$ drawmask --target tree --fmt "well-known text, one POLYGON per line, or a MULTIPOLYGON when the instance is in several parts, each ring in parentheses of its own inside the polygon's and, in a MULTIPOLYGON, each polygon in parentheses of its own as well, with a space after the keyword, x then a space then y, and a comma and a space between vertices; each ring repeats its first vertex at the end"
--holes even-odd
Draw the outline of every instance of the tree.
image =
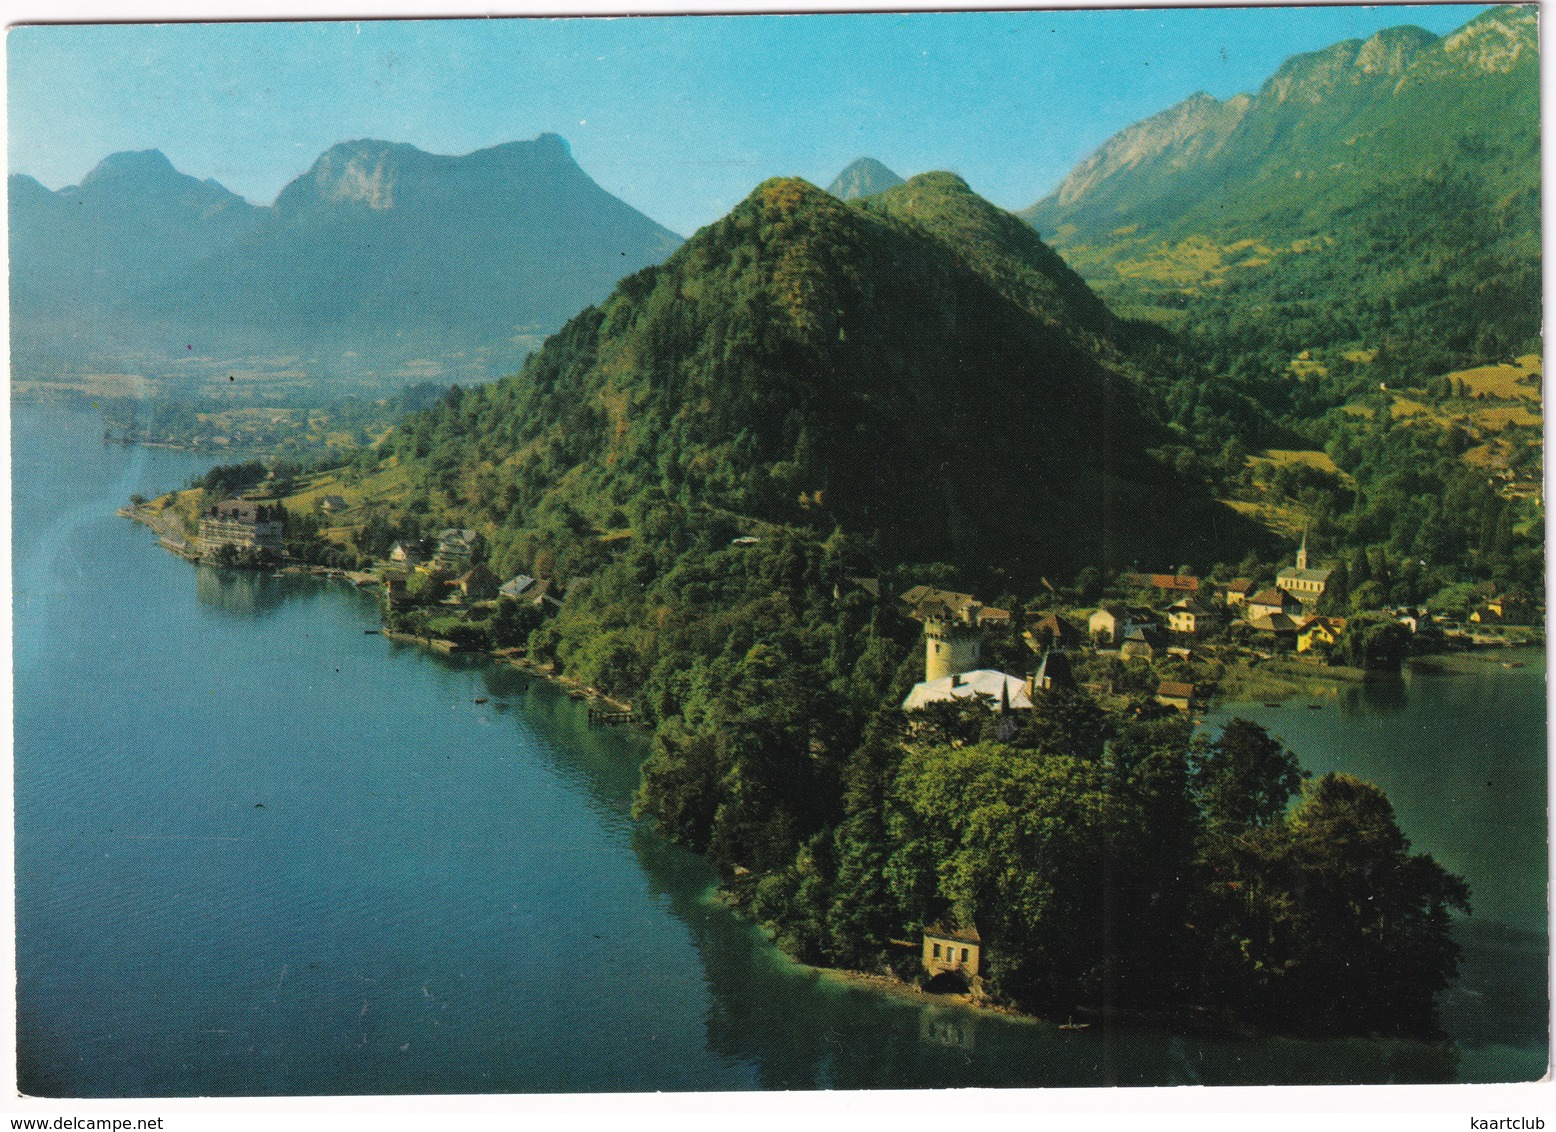
POLYGON ((1350 583, 1349 570, 1342 560, 1333 569, 1321 598, 1321 603, 1324 613, 1342 615, 1349 610, 1350 583))
POLYGON ((1283 996, 1290 1015, 1328 1032, 1368 1030, 1422 1037, 1435 1029, 1434 995, 1448 985, 1457 970, 1458 949, 1450 937, 1450 912, 1469 910, 1468 886, 1427 855, 1413 854, 1382 789, 1349 774, 1328 774, 1311 783, 1288 823, 1279 855, 1287 878, 1292 955, 1283 996))
POLYGON ((1217 740, 1196 751, 1192 769, 1193 786, 1213 833, 1232 835, 1267 826, 1280 818, 1299 789, 1305 776, 1296 757, 1260 725, 1239 717, 1227 722, 1217 740))
POLYGON ((1387 602, 1387 593, 1382 583, 1376 580, 1369 580, 1353 588, 1350 595, 1349 605, 1352 612, 1361 612, 1378 609, 1387 602))
POLYGON ((538 628, 543 619, 542 612, 531 603, 523 603, 510 599, 500 599, 488 623, 494 645, 500 648, 514 647, 522 645, 534 629, 538 628))
POLYGON ((440 569, 429 572, 418 570, 411 572, 406 581, 406 595, 408 599, 420 603, 430 603, 441 601, 447 591, 447 574, 440 569))
POLYGON ((1179 712, 1161 718, 1129 720, 1109 749, 1112 771, 1108 830, 1109 898, 1106 909, 1108 971, 1112 995, 1144 1006, 1162 1006, 1185 1001, 1195 989, 1204 959, 1197 934, 1195 908, 1207 884, 1206 871, 1198 856, 1205 825, 1194 798, 1187 755, 1192 724, 1179 712))
POLYGON ((913 923, 924 924, 940 919, 979 929, 990 957, 986 974, 992 991, 1024 1005, 1062 1009, 1097 998, 1102 985, 1105 830, 1108 806, 1104 767, 1098 762, 1013 748, 987 742, 965 747, 913 747, 904 755, 888 808, 888 837, 893 849, 885 870, 889 887, 913 923))
POLYGON ((1375 612, 1358 613, 1350 621, 1337 646, 1338 653, 1347 665, 1371 671, 1397 673, 1410 646, 1410 631, 1387 613, 1375 612))

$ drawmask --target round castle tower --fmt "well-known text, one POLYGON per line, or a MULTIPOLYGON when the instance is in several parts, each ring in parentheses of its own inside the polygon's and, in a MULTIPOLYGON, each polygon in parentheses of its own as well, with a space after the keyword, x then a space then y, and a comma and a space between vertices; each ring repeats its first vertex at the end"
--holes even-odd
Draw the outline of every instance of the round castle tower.
POLYGON ((959 616, 948 611, 946 616, 925 617, 926 662, 925 667, 925 681, 931 681, 978 669, 981 658, 981 629, 976 621, 976 609, 968 608, 959 616))

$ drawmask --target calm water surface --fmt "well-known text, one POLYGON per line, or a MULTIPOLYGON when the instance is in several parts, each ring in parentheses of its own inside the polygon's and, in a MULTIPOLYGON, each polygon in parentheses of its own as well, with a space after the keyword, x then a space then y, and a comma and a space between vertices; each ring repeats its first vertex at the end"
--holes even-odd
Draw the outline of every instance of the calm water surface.
POLYGON ((1444 1005, 1451 1043, 1217 1041, 1098 1029, 1081 1034, 861 988, 786 961, 757 932, 712 903, 707 866, 629 820, 643 742, 635 734, 587 727, 582 706, 507 667, 431 656, 363 632, 378 625, 373 600, 337 583, 199 570, 158 549, 148 531, 112 514, 132 494, 179 485, 214 461, 190 454, 101 445, 93 414, 13 407, 18 1030, 20 1088, 30 1094, 89 1096, 703 1090, 778 1088, 1416 1081, 1536 1078, 1545 1067, 1544 663, 1467 678, 1412 678, 1387 702, 1358 698, 1322 711, 1244 709, 1283 734, 1312 770, 1353 769, 1385 785, 1415 843, 1471 879, 1477 914, 1462 926, 1467 970, 1444 1005))

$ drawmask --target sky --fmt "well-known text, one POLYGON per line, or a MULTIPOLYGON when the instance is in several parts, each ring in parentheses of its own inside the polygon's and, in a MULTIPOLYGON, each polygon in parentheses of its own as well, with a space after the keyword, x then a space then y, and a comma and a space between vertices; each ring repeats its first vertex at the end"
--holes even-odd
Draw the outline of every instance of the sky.
POLYGON ((1288 56, 1409 22, 1441 35, 1472 19, 1483 7, 1404 5, 1389 7, 1238 8, 812 15, 22 26, 7 34, 9 169, 33 175, 51 189, 78 182, 104 155, 122 150, 158 148, 183 172, 217 181, 255 203, 267 204, 334 142, 375 137, 450 155, 553 131, 569 140, 575 160, 604 188, 683 236, 724 214, 768 176, 799 175, 823 187, 853 158, 872 155, 903 176, 950 168, 996 205, 1021 209, 1046 195, 1076 163, 1118 130, 1202 90, 1221 98, 1258 88, 1288 56))

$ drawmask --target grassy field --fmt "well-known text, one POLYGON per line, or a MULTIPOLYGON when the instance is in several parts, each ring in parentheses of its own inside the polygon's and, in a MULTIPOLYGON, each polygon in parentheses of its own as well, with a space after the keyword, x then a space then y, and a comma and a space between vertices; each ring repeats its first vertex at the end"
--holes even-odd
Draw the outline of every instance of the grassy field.
POLYGON ((1294 538, 1304 530, 1309 521, 1307 514, 1298 508, 1271 501, 1251 501, 1227 499, 1220 502, 1271 531, 1284 537, 1294 538))
POLYGON ((1299 697, 1314 700, 1337 696, 1342 684, 1361 680, 1361 671, 1347 668, 1311 666, 1285 661, 1267 661, 1256 666, 1238 664, 1228 666, 1221 678, 1219 696, 1230 701, 1276 701, 1299 697))
POLYGON ((1457 383, 1462 382, 1471 397, 1484 397, 1500 400, 1525 400, 1539 403, 1541 399, 1541 379, 1544 370, 1541 356, 1531 354, 1517 359, 1514 363, 1479 367, 1447 374, 1447 378, 1457 383))
POLYGON ((1267 449, 1262 456, 1249 457, 1250 466, 1263 463, 1275 466, 1303 465, 1331 475, 1342 476, 1343 474, 1328 454, 1320 450, 1301 450, 1267 449))
MULTIPOLYGON (((1387 408, 1393 419, 1421 426, 1462 429, 1473 442, 1462 457, 1468 465, 1490 469, 1505 468, 1521 446, 1542 447, 1543 436, 1527 431, 1543 429, 1542 379, 1543 358, 1533 353, 1509 362, 1456 371, 1430 381, 1426 388, 1394 391, 1387 408), (1454 395, 1444 400, 1441 391, 1444 380, 1451 383, 1454 395)), ((1353 402, 1342 407, 1347 414, 1371 419, 1378 410, 1373 404, 1353 402)))

